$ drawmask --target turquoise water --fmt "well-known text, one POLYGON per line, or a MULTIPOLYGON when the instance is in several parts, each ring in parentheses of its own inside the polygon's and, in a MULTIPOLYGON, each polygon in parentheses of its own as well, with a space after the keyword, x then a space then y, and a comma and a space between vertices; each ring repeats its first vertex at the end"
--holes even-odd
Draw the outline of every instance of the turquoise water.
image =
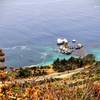
POLYGON ((97 49, 92 49, 91 52, 92 53, 96 56, 96 60, 100 61, 100 48, 95 48, 97 49))
POLYGON ((6 52, 6 60, 5 64, 9 66, 21 66, 32 65, 41 64, 41 65, 53 63, 52 62, 59 57, 61 59, 65 58, 67 59, 71 56, 68 56, 60 54, 55 50, 57 47, 56 43, 56 39, 60 37, 65 37, 69 40, 75 39, 83 44, 84 44, 85 52, 87 53, 91 53, 95 54, 97 60, 100 60, 100 0, 0 0, 0 48, 4 48, 5 54, 6 52))

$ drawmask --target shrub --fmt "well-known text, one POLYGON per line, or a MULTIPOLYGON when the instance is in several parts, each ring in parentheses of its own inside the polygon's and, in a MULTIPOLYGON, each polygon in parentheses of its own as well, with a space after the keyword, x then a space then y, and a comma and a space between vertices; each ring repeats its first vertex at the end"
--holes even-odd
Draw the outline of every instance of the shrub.
MULTIPOLYGON (((95 60, 95 56, 93 54, 89 54, 83 58, 79 58, 71 57, 67 60, 65 59, 61 60, 60 61, 58 57, 58 59, 54 61, 53 65, 53 69, 56 71, 61 72, 68 70, 72 70, 78 68, 80 68, 88 64, 94 65, 93 64, 95 63, 93 62, 97 62, 95 60)), ((97 64, 99 67, 100 63, 100 62, 98 62, 97 64)))
POLYGON ((93 54, 89 54, 83 58, 83 61, 84 65, 89 64, 93 64, 95 61, 95 56, 93 54))
POLYGON ((72 57, 68 60, 64 60, 66 59, 60 60, 58 59, 54 61, 53 66, 53 68, 55 71, 62 72, 67 70, 71 70, 82 67, 83 66, 83 62, 81 58, 76 58, 72 57))
POLYGON ((22 78, 28 77, 32 75, 31 71, 30 71, 27 69, 22 69, 22 67, 18 73, 18 77, 24 77, 22 78))

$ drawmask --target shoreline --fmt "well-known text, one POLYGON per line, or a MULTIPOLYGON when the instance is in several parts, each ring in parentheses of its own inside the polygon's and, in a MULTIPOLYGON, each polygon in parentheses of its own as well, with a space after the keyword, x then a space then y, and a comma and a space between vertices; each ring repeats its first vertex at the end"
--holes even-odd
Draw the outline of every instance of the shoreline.
MULTIPOLYGON (((7 67, 1 67, 1 73, 3 72, 7 72, 4 74, 5 76, 6 79, 6 75, 9 73, 12 73, 16 75, 13 77, 18 78, 28 77, 37 76, 41 76, 48 75, 53 73, 70 71, 71 70, 75 70, 79 68, 83 68, 88 65, 90 66, 94 64, 96 64, 99 62, 95 60, 95 56, 93 54, 89 54, 87 55, 86 56, 82 58, 70 57, 67 61, 66 59, 62 59, 62 60, 58 58, 59 59, 57 59, 51 64, 45 65, 39 66, 41 65, 33 65, 16 68, 17 67, 11 67, 10 66, 9 71, 7 67)), ((2 77, 2 74, 1 75, 2 77)))
MULTIPOLYGON (((51 65, 55 59, 56 61, 57 58, 62 59, 67 59, 67 60, 71 57, 73 56, 74 57, 76 56, 72 54, 73 55, 67 55, 69 56, 61 54, 60 56, 56 55, 55 54, 55 58, 51 59, 51 61, 39 62, 41 63, 33 64, 35 63, 22 66, 18 66, 17 64, 17 66, 13 64, 14 65, 7 65, 8 67, 13 66, 15 66, 17 68, 24 67, 22 68, 26 67, 39 66, 44 66, 51 65)), ((96 61, 100 61, 100 56, 99 58, 100 53, 99 55, 99 50, 96 50, 95 48, 89 52, 86 53, 86 55, 89 54, 93 54, 95 57, 96 61)), ((47 59, 48 61, 48 58, 47 59)))
MULTIPOLYGON (((48 66, 52 65, 54 61, 58 59, 63 60, 64 59, 68 60, 72 57, 76 58, 80 58, 79 57, 71 55, 70 57, 66 58, 58 58, 50 62, 50 61, 43 64, 42 63, 38 64, 35 64, 23 66, 8 66, 8 70, 10 67, 14 67, 15 69, 24 68, 30 68, 35 67, 48 66)), ((100 61, 100 60, 96 59, 96 56, 92 53, 95 57, 96 62, 97 61, 100 61)), ((88 55, 88 54, 87 53, 87 55, 88 55)))

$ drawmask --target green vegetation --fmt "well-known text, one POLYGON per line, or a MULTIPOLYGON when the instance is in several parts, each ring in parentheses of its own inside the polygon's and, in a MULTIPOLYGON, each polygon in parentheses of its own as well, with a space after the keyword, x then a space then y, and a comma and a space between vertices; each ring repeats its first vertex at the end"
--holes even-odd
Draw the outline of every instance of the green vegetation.
MULTIPOLYGON (((95 61, 95 57, 93 55, 89 54, 83 58, 76 58, 72 57, 68 60, 64 59, 63 60, 57 59, 53 64, 53 68, 55 71, 62 72, 67 70, 71 70, 89 65, 89 67, 86 67, 81 71, 72 75, 69 77, 59 78, 51 77, 45 78, 44 76, 43 80, 38 80, 36 76, 46 75, 49 68, 51 70, 50 66, 46 66, 27 68, 22 68, 11 71, 8 71, 7 74, 3 73, 2 75, 1 73, 2 79, 5 78, 5 74, 7 76, 8 82, 5 81, 3 85, 3 86, 0 87, 0 100, 25 100, 23 99, 28 100, 100 100, 100 61, 95 61), (17 80, 16 82, 16 78, 20 78, 17 80), (29 78, 29 77, 31 77, 30 81, 29 78), (24 78, 26 79, 23 79, 24 78), (24 81, 21 81, 22 80, 24 81)), ((39 76, 38 78, 40 78, 39 76)))
POLYGON ((20 68, 20 70, 17 75, 17 77, 22 77, 23 78, 28 77, 32 75, 31 71, 30 71, 27 69, 20 68))
POLYGON ((47 65, 45 66, 41 66, 38 68, 43 69, 49 69, 51 67, 47 65))
MULTIPOLYGON (((22 68, 21 67, 16 75, 16 78, 20 78, 21 77, 22 78, 31 77, 35 76, 33 77, 38 76, 47 75, 47 72, 45 70, 38 67, 34 67, 30 68, 23 68, 25 69, 22 68)), ((14 72, 13 71, 13 73, 14 73, 14 72)))
POLYGON ((83 64, 86 65, 87 64, 91 64, 92 65, 96 60, 95 61, 95 56, 93 54, 89 54, 85 56, 82 60, 83 60, 83 64))
POLYGON ((83 58, 76 58, 72 57, 68 60, 62 59, 64 60, 59 60, 59 57, 58 59, 54 61, 53 65, 53 69, 56 71, 61 72, 68 70, 73 70, 77 68, 80 68, 89 64, 90 65, 92 65, 95 61, 96 63, 95 58, 95 56, 93 54, 89 54, 83 58))

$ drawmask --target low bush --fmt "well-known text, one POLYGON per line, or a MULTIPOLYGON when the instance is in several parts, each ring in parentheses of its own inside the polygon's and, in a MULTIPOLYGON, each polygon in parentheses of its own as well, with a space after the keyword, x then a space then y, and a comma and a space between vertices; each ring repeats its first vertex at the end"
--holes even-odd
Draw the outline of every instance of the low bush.
POLYGON ((17 77, 22 77, 23 78, 28 77, 32 75, 31 71, 30 71, 27 69, 23 69, 21 68, 17 75, 17 77))
MULTIPOLYGON (((95 56, 93 54, 89 54, 83 58, 79 58, 71 57, 67 60, 66 59, 60 60, 58 57, 58 59, 54 61, 53 65, 53 69, 56 71, 61 72, 68 70, 73 70, 77 68, 80 68, 87 65, 88 64, 92 65, 95 61, 96 63, 95 58, 95 56)), ((99 66, 99 63, 98 64, 99 66)))

